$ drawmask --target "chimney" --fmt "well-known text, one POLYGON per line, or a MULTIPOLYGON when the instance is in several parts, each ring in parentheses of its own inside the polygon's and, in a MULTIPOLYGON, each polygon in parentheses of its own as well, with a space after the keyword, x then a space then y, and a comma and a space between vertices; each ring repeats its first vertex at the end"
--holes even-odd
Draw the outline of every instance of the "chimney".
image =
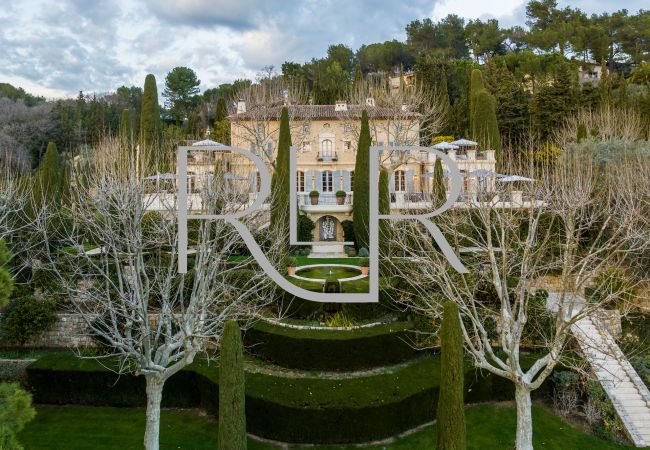
POLYGON ((347 111, 347 104, 345 101, 337 100, 335 103, 335 111, 347 111))
POLYGON ((246 112, 246 102, 240 99, 237 103, 237 114, 244 113, 246 112))
POLYGON ((375 106, 375 99, 371 97, 367 97, 369 98, 366 98, 366 106, 373 107, 375 106))

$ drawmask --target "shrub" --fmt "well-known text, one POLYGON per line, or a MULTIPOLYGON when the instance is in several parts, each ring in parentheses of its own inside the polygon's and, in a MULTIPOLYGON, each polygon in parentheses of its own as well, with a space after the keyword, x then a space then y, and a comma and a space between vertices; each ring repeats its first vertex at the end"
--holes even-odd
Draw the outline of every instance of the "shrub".
POLYGON ((355 234, 354 230, 354 226, 353 222, 349 220, 346 220, 342 222, 341 223, 343 230, 344 237, 344 241, 349 242, 356 242, 355 234))
POLYGON ((441 347, 440 392, 437 407, 437 448, 444 450, 462 450, 466 448, 464 405, 464 369, 463 338, 458 307, 454 302, 446 301, 444 307, 443 319, 440 334, 441 347))
POLYGON ((3 340, 8 343, 22 345, 46 332, 57 319, 57 317, 53 311, 53 306, 51 302, 44 300, 38 300, 32 296, 17 298, 12 300, 4 312, 0 320, 0 328, 3 340))
POLYGON ((287 257, 284 259, 284 263, 286 267, 295 267, 297 262, 296 258, 294 257, 287 257))
POLYGON ((562 416, 567 417, 576 411, 580 395, 579 386, 579 376, 577 373, 569 371, 558 371, 553 374, 552 379, 554 383, 553 396, 553 401, 554 409, 562 416))
POLYGON ((362 267, 369 267, 369 258, 365 257, 359 259, 359 265, 362 267))
POLYGON ((337 197, 346 197, 347 195, 346 191, 340 190, 335 193, 336 198, 337 197))
POLYGON ((358 254, 359 257, 367 257, 369 256, 369 252, 367 248, 363 247, 359 249, 358 254))
POLYGON ((245 383, 243 348, 240 329, 237 322, 231 320, 226 323, 221 340, 220 364, 219 415, 219 433, 218 437, 220 450, 235 450, 246 449, 245 383))
POLYGON ((592 404, 590 409, 600 410, 601 420, 593 424, 592 427, 593 433, 602 438, 609 439, 621 434, 624 428, 622 423, 616 411, 614 406, 599 382, 595 380, 588 380, 585 384, 585 388, 587 396, 587 402, 592 404))
POLYGON ((31 403, 32 399, 30 394, 20 388, 18 384, 12 383, 2 383, 0 386, 0 449, 15 450, 20 450, 23 448, 17 441, 16 436, 24 427, 26 423, 30 421, 35 417, 36 413, 31 403))
POLYGON ((311 191, 310 190, 309 197, 319 197, 319 192, 315 190, 311 190, 313 191, 311 191))
POLYGON ((337 311, 336 313, 328 317, 325 322, 325 325, 329 327, 343 327, 350 328, 356 326, 355 322, 352 318, 347 316, 343 311, 337 311))
POLYGON ((308 242, 312 241, 312 235, 314 227, 314 222, 305 215, 301 213, 298 217, 297 222, 298 222, 297 233, 298 240, 302 242, 308 242))

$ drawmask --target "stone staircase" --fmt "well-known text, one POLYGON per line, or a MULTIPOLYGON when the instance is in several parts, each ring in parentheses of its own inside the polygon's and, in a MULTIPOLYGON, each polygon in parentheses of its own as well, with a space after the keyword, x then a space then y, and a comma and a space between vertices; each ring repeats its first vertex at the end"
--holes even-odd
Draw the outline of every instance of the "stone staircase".
POLYGON ((599 319, 594 317, 586 317, 577 321, 572 327, 572 331, 594 372, 613 404, 626 429, 629 436, 637 447, 650 447, 650 392, 622 352, 612 336, 599 319))

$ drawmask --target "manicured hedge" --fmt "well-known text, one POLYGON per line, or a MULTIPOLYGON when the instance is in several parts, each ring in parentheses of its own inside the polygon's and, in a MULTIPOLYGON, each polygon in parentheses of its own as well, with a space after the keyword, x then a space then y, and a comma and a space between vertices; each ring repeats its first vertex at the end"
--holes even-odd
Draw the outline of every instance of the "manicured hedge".
POLYGON ((311 329, 296 329, 261 321, 246 332, 245 341, 248 351, 265 360, 287 368, 307 370, 348 371, 359 370, 396 364, 413 358, 419 353, 410 343, 414 338, 411 324, 407 322, 397 322, 349 330, 311 329))
MULTIPOLYGON (((274 366, 267 366, 253 359, 248 360, 246 378, 246 411, 248 432, 258 436, 286 442, 309 443, 338 443, 367 442, 392 436, 434 419, 439 386, 439 363, 437 357, 425 356, 409 362, 360 375, 299 371, 288 372, 274 366)), ((73 354, 48 354, 27 368, 28 384, 36 403, 100 405, 105 406, 144 406, 144 378, 131 375, 118 376, 95 361, 77 359, 73 354)), ((163 396, 163 407, 199 407, 216 416, 218 412, 218 365, 199 360, 170 379, 166 384, 163 396)), ((466 376, 466 402, 472 402, 513 399, 514 391, 511 382, 476 371, 468 362, 466 376)))

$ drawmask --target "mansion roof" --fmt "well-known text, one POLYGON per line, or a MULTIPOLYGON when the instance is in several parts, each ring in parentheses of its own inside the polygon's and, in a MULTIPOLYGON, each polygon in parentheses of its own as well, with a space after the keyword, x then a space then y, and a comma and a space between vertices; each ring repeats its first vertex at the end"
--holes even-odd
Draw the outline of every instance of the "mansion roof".
MULTIPOLYGON (((332 119, 346 120, 353 119, 360 119, 363 110, 367 110, 370 119, 394 118, 393 119, 401 120, 420 117, 420 113, 402 110, 400 107, 387 107, 360 105, 346 105, 346 110, 337 110, 337 105, 288 105, 289 115, 292 119, 305 120, 332 119)), ((273 106, 252 107, 245 112, 235 113, 228 116, 228 120, 258 120, 262 119, 279 120, 284 105, 273 106)))

